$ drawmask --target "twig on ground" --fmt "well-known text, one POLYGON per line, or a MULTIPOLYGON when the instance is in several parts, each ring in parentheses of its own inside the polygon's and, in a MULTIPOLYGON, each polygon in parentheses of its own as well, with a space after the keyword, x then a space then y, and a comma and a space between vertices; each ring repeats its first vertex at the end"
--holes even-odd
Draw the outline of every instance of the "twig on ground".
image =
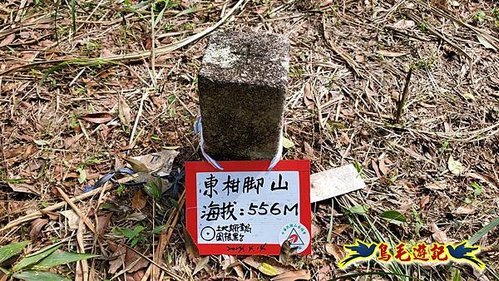
POLYGON ((496 50, 499 50, 499 39, 495 37, 490 35, 475 27, 466 23, 452 15, 448 10, 444 9, 441 7, 436 7, 428 4, 428 3, 421 1, 418 0, 419 4, 423 5, 427 5, 430 9, 431 11, 452 21, 464 27, 466 27, 470 29, 487 40, 490 44, 496 48, 496 50))
POLYGON ((142 279, 144 281, 148 279, 150 273, 152 280, 157 280, 160 272, 155 269, 155 264, 159 264, 162 259, 163 254, 168 243, 172 235, 180 215, 180 210, 182 209, 185 202, 185 189, 179 199, 178 206, 175 211, 171 213, 169 218, 166 224, 169 228, 166 228, 161 232, 159 240, 154 257, 153 256, 154 263, 150 265, 146 272, 146 273, 142 279))
POLYGON ((147 99, 148 95, 148 90, 144 90, 142 97, 140 101, 139 109, 136 117, 135 120, 131 135, 130 134, 129 145, 130 147, 133 146, 135 134, 136 132, 140 117, 141 117, 143 111, 143 107, 145 99, 147 99))
MULTIPOLYGON (((467 58, 468 58, 471 64, 472 60, 472 59, 470 55, 466 52, 459 46, 446 37, 443 33, 441 33, 438 31, 428 23, 424 23, 425 26, 427 31, 432 34, 436 36, 451 46, 456 50, 467 58)), ((408 11, 403 14, 406 15, 406 16, 419 24, 423 24, 423 20, 409 11, 408 11)))
MULTIPOLYGON (((179 281, 184 280, 184 278, 173 272, 169 269, 157 263, 150 258, 136 250, 126 245, 123 246, 127 247, 127 248, 151 263, 153 265, 159 268, 165 272, 171 277, 174 279, 179 281)), ((144 275, 150 276, 150 271, 148 267, 149 274, 146 270, 146 272, 144 275)), ((163 279, 158 279, 161 280, 163 279)))
POLYGON ((345 61, 347 65, 354 73, 356 75, 360 77, 364 77, 363 76, 358 70, 359 67, 355 61, 347 54, 340 49, 340 47, 336 46, 331 39, 328 32, 327 31, 326 24, 324 16, 323 15, 322 20, 323 34, 324 38, 327 43, 328 47, 337 54, 345 61))
MULTIPOLYGON (((75 279, 79 281, 89 281, 89 270, 88 261, 86 260, 82 260, 77 263, 77 268, 75 276, 75 279)), ((85 246, 83 234, 84 234, 85 229, 83 220, 80 219, 78 225, 77 233, 76 234, 76 238, 78 246, 78 252, 81 253, 85 253, 85 246)))
MULTIPOLYGON (((61 208, 68 203, 64 201, 45 208, 39 211, 36 211, 14 220, 10 222, 2 228, 0 229, 0 233, 17 226, 41 217, 45 214, 55 211, 61 208)), ((103 191, 107 191, 113 188, 113 183, 107 183, 101 187, 80 195, 73 198, 69 199, 69 202, 74 202, 84 200, 93 196, 103 191)))
POLYGON ((403 112, 404 106, 406 102, 409 91, 409 87, 410 81, 412 74, 412 67, 411 67, 408 72, 406 78, 404 88, 402 93, 397 104, 397 109, 395 117, 395 123, 400 123, 400 119, 403 112))
POLYGON ((59 193, 67 203, 85 224, 94 234, 97 234, 95 227, 93 224, 86 215, 81 212, 81 211, 68 196, 61 188, 56 186, 55 188, 56 188, 59 193))

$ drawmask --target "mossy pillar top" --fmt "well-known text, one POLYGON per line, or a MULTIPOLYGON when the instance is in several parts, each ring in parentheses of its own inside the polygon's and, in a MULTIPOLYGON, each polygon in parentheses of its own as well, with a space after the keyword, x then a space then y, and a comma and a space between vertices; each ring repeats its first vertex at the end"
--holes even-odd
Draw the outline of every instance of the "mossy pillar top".
POLYGON ((287 84, 289 63, 289 42, 284 36, 268 33, 217 32, 212 35, 204 55, 198 81, 205 151, 216 160, 255 160, 272 159, 279 149, 283 114, 287 84))

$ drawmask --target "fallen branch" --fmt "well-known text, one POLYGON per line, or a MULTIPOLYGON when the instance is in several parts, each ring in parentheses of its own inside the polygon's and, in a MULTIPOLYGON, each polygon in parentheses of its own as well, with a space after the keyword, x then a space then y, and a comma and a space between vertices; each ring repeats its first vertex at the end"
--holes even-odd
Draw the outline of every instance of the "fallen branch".
POLYGON ((68 196, 61 188, 57 187, 56 188, 57 190, 64 200, 73 210, 90 230, 94 233, 97 234, 96 229, 92 222, 90 221, 86 215, 82 213, 80 209, 74 204, 68 196))
POLYGON ((102 192, 108 191, 113 188, 113 184, 109 182, 101 187, 75 197, 70 199, 66 202, 67 201, 60 202, 51 206, 45 208, 39 211, 37 211, 16 219, 10 222, 2 228, 0 229, 0 233, 1 233, 9 229, 13 228, 22 224, 36 219, 41 217, 45 214, 55 211, 65 206, 69 202, 73 203, 79 201, 84 200, 102 192))

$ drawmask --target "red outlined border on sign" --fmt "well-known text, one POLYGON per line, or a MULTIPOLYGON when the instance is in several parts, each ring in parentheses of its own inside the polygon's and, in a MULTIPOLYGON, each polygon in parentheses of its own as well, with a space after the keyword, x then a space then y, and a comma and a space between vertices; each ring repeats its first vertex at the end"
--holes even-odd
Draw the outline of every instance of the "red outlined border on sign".
MULTIPOLYGON (((251 255, 255 254, 262 255, 279 255, 281 246, 278 244, 269 244, 265 245, 255 244, 198 244, 197 225, 197 206, 196 173, 203 172, 221 172, 206 162, 185 162, 186 213, 186 227, 188 232, 196 245, 201 255, 229 254, 234 255, 251 255), (259 249, 257 252, 253 251, 249 251, 250 248, 259 249), (227 247, 231 248, 230 252, 227 247)), ((305 226, 311 236, 311 216, 310 193, 310 160, 281 160, 271 171, 298 171, 299 175, 300 189, 299 193, 300 199, 300 223, 305 226)), ((219 161, 223 168, 223 172, 267 171, 270 161, 219 161)), ((299 254, 303 255, 311 254, 311 237, 308 247, 299 254)))

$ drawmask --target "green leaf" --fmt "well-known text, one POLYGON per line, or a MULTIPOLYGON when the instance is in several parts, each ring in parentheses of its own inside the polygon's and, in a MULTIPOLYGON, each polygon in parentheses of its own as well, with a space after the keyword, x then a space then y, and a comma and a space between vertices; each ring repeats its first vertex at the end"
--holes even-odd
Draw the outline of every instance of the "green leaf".
POLYGON ((176 17, 181 17, 179 16, 187 15, 193 13, 195 13, 197 11, 196 7, 193 7, 183 10, 176 15, 176 17))
POLYGON ((167 227, 166 223, 165 225, 156 226, 153 230, 152 233, 156 235, 162 234, 161 233, 162 231, 167 228, 167 227))
POLYGON ((363 215, 367 213, 368 207, 363 205, 356 205, 347 209, 350 213, 355 214, 361 214, 363 215))
POLYGON ((295 144, 289 139, 285 137, 282 137, 282 144, 284 148, 289 149, 295 146, 295 144))
POLYGON ((14 272, 19 271, 27 267, 36 263, 37 263, 51 254, 55 251, 60 247, 62 242, 60 242, 53 245, 51 245, 40 250, 23 258, 23 259, 13 266, 12 271, 14 272))
POLYGON ((29 241, 21 241, 23 242, 12 243, 8 245, 4 246, 0 248, 0 264, 14 256, 17 255, 22 252, 22 250, 31 242, 29 241))
POLYGON ((120 229, 120 230, 125 237, 129 239, 135 238, 137 236, 145 229, 145 227, 141 225, 136 225, 133 230, 128 228, 124 228, 120 229))
POLYGON ((394 210, 388 210, 390 211, 385 211, 385 212, 381 214, 381 218, 385 219, 386 220, 390 223, 392 223, 396 225, 400 225, 405 222, 408 221, 404 218, 406 217, 399 212, 394 210))
POLYGON ((83 168, 85 167, 81 167, 77 168, 77 170, 78 174, 79 172, 78 181, 80 184, 86 181, 87 177, 87 174, 85 169, 83 168))
POLYGON ((454 272, 454 274, 452 280, 453 281, 460 281, 462 280, 461 275, 461 273, 459 269, 456 269, 454 272))
POLYGON ((78 253, 64 252, 54 252, 32 267, 35 269, 46 269, 54 267, 60 265, 88 259, 90 258, 97 257, 98 255, 78 253))
POLYGON ((473 182, 470 184, 471 186, 474 190, 474 195, 477 196, 478 196, 483 193, 483 188, 480 184, 476 182, 473 182))
POLYGON ((393 210, 389 210, 384 212, 381 214, 381 217, 388 220, 388 221, 396 223, 396 224, 406 222, 406 219, 404 215, 397 211, 393 210))
POLYGON ((156 182, 152 181, 147 183, 144 185, 144 191, 155 200, 158 201, 162 200, 161 199, 161 189, 159 185, 156 182))
POLYGON ((468 243, 471 245, 473 245, 477 243, 486 233, 490 231, 495 227, 499 225, 499 217, 497 217, 497 218, 493 220, 488 224, 476 232, 472 237, 468 239, 468 243))
POLYGON ((27 281, 71 281, 71 280, 62 276, 58 274, 49 272, 31 271, 22 271, 24 272, 19 272, 14 274, 13 276, 18 279, 21 279, 27 281))

